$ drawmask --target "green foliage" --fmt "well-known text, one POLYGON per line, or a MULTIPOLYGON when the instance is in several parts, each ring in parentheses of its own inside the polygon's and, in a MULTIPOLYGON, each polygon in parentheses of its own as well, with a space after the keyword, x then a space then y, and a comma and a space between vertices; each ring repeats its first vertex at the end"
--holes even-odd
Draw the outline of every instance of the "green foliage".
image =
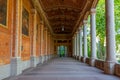
POLYGON ((116 34, 116 47, 118 53, 119 50, 118 45, 120 45, 120 0, 115 0, 115 22, 116 34))
MULTIPOLYGON (((99 52, 97 54, 99 58, 103 56, 104 58, 105 54, 105 45, 104 47, 105 39, 105 32, 106 34, 105 27, 105 0, 99 0, 99 2, 97 6, 96 22, 97 23, 96 26, 96 30, 97 36, 100 40, 99 43, 99 47, 96 48, 99 48, 100 51, 96 51, 99 52)), ((116 47, 118 48, 116 48, 118 53, 119 50, 120 52, 120 49, 118 47, 120 44, 120 0, 114 0, 115 2, 114 1, 115 7, 115 23, 116 37, 116 47)))

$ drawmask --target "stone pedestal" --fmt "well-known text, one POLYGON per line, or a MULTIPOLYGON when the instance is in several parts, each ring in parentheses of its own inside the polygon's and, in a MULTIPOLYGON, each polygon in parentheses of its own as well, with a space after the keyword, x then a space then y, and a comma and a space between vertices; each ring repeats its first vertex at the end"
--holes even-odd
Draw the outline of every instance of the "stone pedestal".
POLYGON ((51 59, 51 54, 49 54, 49 59, 51 59))
POLYGON ((16 76, 22 73, 22 65, 21 58, 19 57, 15 58, 12 58, 11 61, 11 76, 16 76))
POLYGON ((41 56, 42 60, 41 63, 44 63, 45 61, 45 56, 41 56))
POLYGON ((86 57, 83 57, 83 62, 86 63, 86 57))
POLYGON ((79 61, 81 61, 81 56, 79 56, 79 61))
POLYGON ((86 63, 86 58, 88 57, 83 57, 83 62, 86 63))
POLYGON ((104 73, 107 74, 114 74, 114 72, 115 62, 105 62, 104 65, 104 73))
POLYGON ((31 67, 36 67, 37 63, 36 58, 35 56, 31 56, 31 61, 30 59, 31 65, 31 67))
POLYGON ((48 59, 48 55, 45 55, 45 63, 48 59))
POLYGON ((75 59, 77 59, 77 55, 76 54, 75 59))
POLYGON ((90 66, 93 66, 94 68, 95 64, 95 60, 97 60, 95 58, 91 58, 90 60, 90 64, 89 62, 90 66))
POLYGON ((39 56, 39 63, 42 63, 42 56, 39 56))

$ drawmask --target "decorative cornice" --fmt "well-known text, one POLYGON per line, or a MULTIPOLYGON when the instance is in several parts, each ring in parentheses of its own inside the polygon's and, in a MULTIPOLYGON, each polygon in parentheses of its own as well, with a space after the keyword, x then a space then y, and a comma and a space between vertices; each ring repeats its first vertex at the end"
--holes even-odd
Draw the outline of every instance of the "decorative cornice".
POLYGON ((38 2, 41 0, 32 0, 32 2, 35 6, 36 7, 38 8, 38 13, 39 11, 40 15, 43 19, 43 21, 45 21, 47 25, 50 30, 50 31, 53 35, 53 32, 48 20, 47 19, 47 18, 44 11, 43 10, 40 3, 42 2, 38 2))

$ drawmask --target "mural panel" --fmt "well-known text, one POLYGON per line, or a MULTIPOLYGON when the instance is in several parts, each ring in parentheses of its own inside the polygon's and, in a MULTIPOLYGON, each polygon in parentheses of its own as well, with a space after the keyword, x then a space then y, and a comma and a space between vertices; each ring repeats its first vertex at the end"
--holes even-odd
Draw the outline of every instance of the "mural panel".
POLYGON ((7 22, 7 0, 0 0, 0 24, 1 24, 5 26, 6 26, 7 22))
POLYGON ((22 14, 22 34, 23 34, 27 36, 29 36, 29 14, 27 10, 23 7, 22 14))

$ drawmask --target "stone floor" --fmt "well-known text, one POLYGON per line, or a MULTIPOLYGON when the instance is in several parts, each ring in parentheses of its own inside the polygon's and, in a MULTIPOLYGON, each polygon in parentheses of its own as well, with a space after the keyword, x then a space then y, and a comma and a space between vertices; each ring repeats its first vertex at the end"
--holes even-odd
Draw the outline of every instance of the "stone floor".
POLYGON ((71 58, 57 58, 59 59, 54 59, 49 61, 46 63, 42 65, 38 65, 36 68, 29 70, 25 72, 21 75, 18 76, 14 78, 8 79, 11 80, 120 80, 120 78, 112 75, 107 75, 103 73, 104 72, 96 68, 88 66, 88 65, 77 61, 71 58))

